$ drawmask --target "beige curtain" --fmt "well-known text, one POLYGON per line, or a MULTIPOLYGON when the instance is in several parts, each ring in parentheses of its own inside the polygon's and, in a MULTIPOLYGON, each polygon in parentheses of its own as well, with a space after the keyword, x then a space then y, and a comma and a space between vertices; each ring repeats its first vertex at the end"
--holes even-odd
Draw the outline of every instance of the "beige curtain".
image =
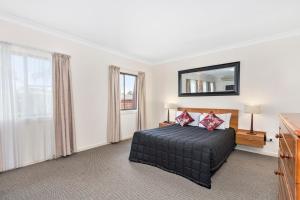
POLYGON ((190 93, 191 91, 191 85, 190 84, 191 80, 190 79, 186 79, 186 93, 190 93))
POLYGON ((202 80, 198 80, 197 82, 198 88, 197 92, 203 92, 203 81, 202 80))
POLYGON ((199 83, 199 80, 195 80, 196 82, 196 87, 195 85, 196 89, 195 91, 198 92, 199 88, 198 81, 199 83))
POLYGON ((137 126, 138 124, 138 130, 142 130, 145 129, 146 125, 146 106, 145 101, 146 99, 145 94, 146 96, 145 89, 146 91, 145 84, 145 73, 143 72, 138 72, 137 90, 138 100, 138 121, 137 126))
POLYGON ((120 67, 112 66, 113 65, 109 66, 109 73, 108 94, 108 108, 107 129, 107 139, 109 143, 115 143, 120 141, 120 83, 119 85, 120 67))
POLYGON ((216 91, 216 86, 215 82, 212 82, 212 86, 211 91, 214 92, 216 91))
POLYGON ((55 130, 56 152, 56 157, 65 156, 69 155, 76 151, 75 131, 74 126, 74 114, 73 109, 72 90, 71 83, 70 60, 70 56, 54 53, 53 56, 53 69, 54 99, 53 103, 54 107, 54 116, 55 130))

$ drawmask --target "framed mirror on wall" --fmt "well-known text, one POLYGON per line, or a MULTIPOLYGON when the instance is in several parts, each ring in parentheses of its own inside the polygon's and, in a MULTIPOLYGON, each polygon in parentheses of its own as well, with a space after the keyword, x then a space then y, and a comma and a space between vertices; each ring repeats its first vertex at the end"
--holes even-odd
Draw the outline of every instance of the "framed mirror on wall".
POLYGON ((178 97, 191 96, 218 96, 239 95, 240 91, 240 62, 232 62, 234 63, 229 63, 210 66, 190 69, 178 71, 178 97))

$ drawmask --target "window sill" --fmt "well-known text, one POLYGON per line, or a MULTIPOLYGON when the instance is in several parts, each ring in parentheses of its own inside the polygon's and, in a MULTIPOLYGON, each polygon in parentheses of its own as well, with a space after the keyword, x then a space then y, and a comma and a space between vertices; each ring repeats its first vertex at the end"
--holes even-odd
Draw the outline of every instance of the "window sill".
POLYGON ((121 115, 122 115, 125 114, 123 115, 130 114, 136 114, 137 112, 137 110, 121 110, 121 115))

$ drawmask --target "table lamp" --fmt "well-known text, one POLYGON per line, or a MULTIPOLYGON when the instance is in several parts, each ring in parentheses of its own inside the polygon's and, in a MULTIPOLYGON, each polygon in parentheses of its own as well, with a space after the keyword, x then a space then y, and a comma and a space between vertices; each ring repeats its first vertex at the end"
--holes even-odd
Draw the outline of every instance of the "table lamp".
POLYGON ((255 134, 253 130, 253 115, 256 114, 260 114, 261 112, 261 106, 259 105, 245 105, 244 108, 244 112, 246 113, 250 113, 251 115, 251 125, 249 134, 255 134))
POLYGON ((166 103, 164 107, 164 108, 168 110, 167 113, 167 121, 165 122, 169 123, 170 121, 170 112, 169 114, 170 109, 177 109, 177 105, 172 103, 166 103))

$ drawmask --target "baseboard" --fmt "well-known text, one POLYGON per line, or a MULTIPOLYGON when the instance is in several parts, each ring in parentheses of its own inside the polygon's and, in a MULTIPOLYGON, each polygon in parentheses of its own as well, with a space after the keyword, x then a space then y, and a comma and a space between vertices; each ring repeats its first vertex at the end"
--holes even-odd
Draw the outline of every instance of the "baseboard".
POLYGON ((275 157, 278 157, 278 154, 273 152, 261 151, 253 149, 246 148, 239 146, 237 146, 236 149, 239 150, 249 152, 263 155, 275 157))
POLYGON ((125 140, 132 139, 133 135, 128 135, 130 136, 122 137, 121 141, 125 140))
POLYGON ((99 143, 98 143, 91 145, 80 147, 77 148, 77 152, 85 151, 91 149, 102 146, 109 144, 106 142, 101 142, 99 143))
MULTIPOLYGON (((87 150, 95 148, 106 145, 110 144, 107 142, 99 142, 101 143, 97 143, 95 144, 82 147, 78 147, 76 152, 86 151, 87 150)), ((121 141, 128 140, 132 138, 134 136, 130 135, 132 136, 128 136, 121 139, 121 141)))

